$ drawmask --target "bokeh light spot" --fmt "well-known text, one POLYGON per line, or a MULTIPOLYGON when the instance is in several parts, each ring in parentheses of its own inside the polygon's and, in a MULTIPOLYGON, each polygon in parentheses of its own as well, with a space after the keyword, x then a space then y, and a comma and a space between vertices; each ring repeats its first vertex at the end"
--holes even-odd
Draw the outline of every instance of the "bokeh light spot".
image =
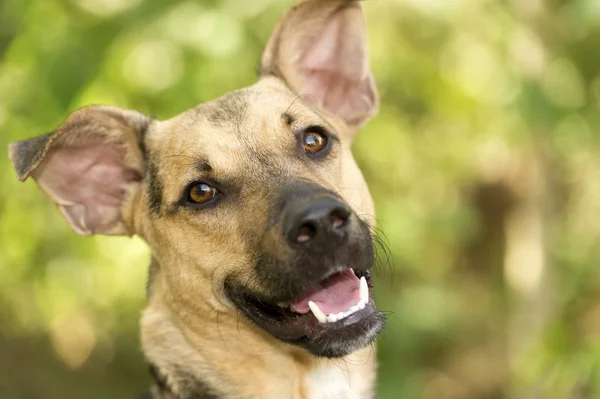
POLYGON ((141 4, 143 0, 74 0, 79 7, 89 12, 100 16, 107 17, 122 13, 135 7, 141 4))
POLYGON ((167 41, 150 41, 140 43, 134 48, 126 59, 123 65, 123 75, 131 84, 145 91, 154 92, 165 90, 173 85, 181 78, 183 70, 183 58, 180 50, 175 44, 167 41))

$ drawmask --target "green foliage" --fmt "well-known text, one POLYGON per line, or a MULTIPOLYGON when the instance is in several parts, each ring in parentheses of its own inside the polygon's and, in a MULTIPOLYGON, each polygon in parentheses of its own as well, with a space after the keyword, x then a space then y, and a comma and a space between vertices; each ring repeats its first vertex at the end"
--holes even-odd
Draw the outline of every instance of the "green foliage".
MULTIPOLYGON (((377 299, 380 308, 389 311, 389 325, 379 340, 380 378, 378 399, 543 398, 551 399, 600 397, 600 244, 600 134, 600 3, 596 0, 550 1, 491 1, 382 0, 364 2, 369 26, 372 64, 381 94, 381 113, 360 133, 354 148, 376 202, 379 226, 385 234, 395 262, 378 270, 377 299)), ((133 109, 165 119, 205 101, 254 82, 260 54, 274 24, 292 1, 30 0, 0 2, 0 146, 53 130, 73 109, 98 102, 133 109)), ((137 320, 145 301, 144 285, 149 253, 140 239, 77 237, 32 182, 19 185, 4 153, 0 157, 0 396, 4 398, 71 397, 131 397, 148 383, 137 339, 137 320)))

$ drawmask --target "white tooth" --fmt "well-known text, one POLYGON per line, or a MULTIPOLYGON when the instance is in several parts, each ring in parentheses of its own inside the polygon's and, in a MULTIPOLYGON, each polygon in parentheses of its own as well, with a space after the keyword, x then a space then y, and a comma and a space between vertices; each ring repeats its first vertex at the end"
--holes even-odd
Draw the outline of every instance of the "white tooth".
POLYGON ((348 309, 348 310, 344 312, 340 312, 336 314, 329 315, 327 318, 327 322, 332 322, 339 321, 347 317, 361 309, 365 309, 365 303, 361 301, 358 301, 360 302, 348 309))
POLYGON ((320 323, 325 323, 329 320, 328 319, 324 312, 319 308, 317 304, 312 301, 308 301, 308 305, 313 314, 317 319, 320 323))
POLYGON ((360 280, 360 300, 366 304, 369 302, 369 290, 368 285, 364 276, 362 276, 360 280))

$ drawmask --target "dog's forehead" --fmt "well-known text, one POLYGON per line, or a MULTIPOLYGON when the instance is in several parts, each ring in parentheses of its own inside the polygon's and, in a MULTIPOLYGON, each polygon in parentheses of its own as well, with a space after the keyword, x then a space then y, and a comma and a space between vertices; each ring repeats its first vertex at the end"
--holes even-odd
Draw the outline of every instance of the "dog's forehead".
POLYGON ((270 142, 292 140, 289 131, 289 113, 305 119, 318 118, 307 105, 284 86, 272 81, 262 81, 253 86, 232 92, 215 100, 201 104, 167 121, 159 123, 149 140, 152 150, 162 155, 171 154, 184 154, 190 156, 201 154, 208 158, 215 152, 224 151, 233 155, 239 150, 247 154, 253 152, 247 150, 268 147, 270 142))
POLYGON ((193 180, 198 174, 198 170, 210 171, 223 180, 238 180, 267 175, 269 170, 278 171, 289 168, 294 168, 293 149, 297 142, 297 136, 294 132, 301 126, 321 125, 326 123, 309 105, 279 82, 266 80, 244 89, 235 91, 215 100, 202 104, 167 121, 156 123, 146 138, 147 151, 151 162, 159 168, 166 189, 178 187, 186 181, 193 180))
POLYGON ((311 105, 309 99, 294 94, 278 79, 263 79, 255 85, 229 93, 215 100, 201 104, 165 122, 160 122, 147 141, 152 151, 162 156, 176 154, 190 156, 202 155, 206 158, 217 158, 212 161, 219 163, 219 154, 223 153, 240 158, 262 151, 275 151, 289 148, 286 144, 297 140, 291 131, 316 125, 326 125, 333 128, 329 122, 311 105))

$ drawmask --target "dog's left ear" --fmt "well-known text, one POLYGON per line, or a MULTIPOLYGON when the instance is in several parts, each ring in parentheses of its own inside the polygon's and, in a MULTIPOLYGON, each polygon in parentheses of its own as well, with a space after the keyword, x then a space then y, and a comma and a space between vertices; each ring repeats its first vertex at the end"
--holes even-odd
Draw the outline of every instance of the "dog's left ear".
POLYGON ((297 94, 312 98, 322 109, 342 119, 353 131, 363 125, 369 117, 377 111, 378 97, 372 74, 369 67, 366 30, 363 12, 358 1, 352 0, 305 0, 289 11, 282 19, 270 39, 262 59, 262 76, 274 75, 284 80, 289 87, 297 94))
POLYGON ((39 186, 56 204, 71 226, 78 233, 84 235, 100 234, 117 235, 132 234, 126 223, 122 213, 122 207, 127 198, 138 188, 143 177, 145 166, 140 145, 143 133, 151 123, 151 119, 137 112, 104 106, 91 106, 79 110, 70 115, 55 132, 45 136, 9 144, 9 156, 20 180, 23 181, 32 176, 39 186))

